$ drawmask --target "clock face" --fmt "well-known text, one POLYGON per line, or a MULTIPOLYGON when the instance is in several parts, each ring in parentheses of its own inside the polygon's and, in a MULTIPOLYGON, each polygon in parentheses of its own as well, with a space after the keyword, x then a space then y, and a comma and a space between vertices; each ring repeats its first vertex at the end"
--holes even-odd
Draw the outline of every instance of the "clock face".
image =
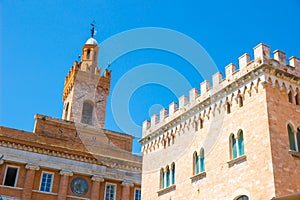
POLYGON ((75 178, 74 178, 71 183, 70 187, 72 192, 77 196, 81 196, 87 193, 87 192, 89 188, 87 181, 83 178, 79 177, 75 178))

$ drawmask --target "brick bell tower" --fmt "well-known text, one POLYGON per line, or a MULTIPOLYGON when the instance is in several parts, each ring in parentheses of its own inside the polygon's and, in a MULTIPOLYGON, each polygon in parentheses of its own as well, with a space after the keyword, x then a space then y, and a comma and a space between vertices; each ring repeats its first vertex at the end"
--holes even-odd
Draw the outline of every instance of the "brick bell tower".
POLYGON ((111 71, 105 69, 103 75, 101 75, 101 70, 98 66, 98 57, 99 47, 97 42, 94 38, 94 27, 92 24, 92 37, 87 40, 82 49, 81 62, 75 61, 74 64, 69 71, 65 79, 64 86, 63 98, 64 106, 62 118, 66 120, 83 123, 102 128, 104 128, 106 109, 106 101, 109 94, 110 88, 111 71))

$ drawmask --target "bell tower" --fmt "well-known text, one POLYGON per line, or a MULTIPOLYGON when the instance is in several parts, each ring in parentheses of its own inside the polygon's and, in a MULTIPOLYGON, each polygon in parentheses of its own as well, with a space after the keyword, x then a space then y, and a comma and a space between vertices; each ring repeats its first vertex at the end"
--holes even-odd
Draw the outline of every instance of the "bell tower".
POLYGON ((63 97, 64 107, 62 117, 62 119, 91 125, 97 127, 104 128, 106 109, 106 101, 109 94, 110 88, 111 71, 105 69, 102 76, 101 74, 101 70, 98 66, 98 57, 99 47, 97 42, 94 38, 94 27, 92 24, 92 37, 87 40, 82 49, 81 62, 75 61, 74 63, 65 79, 63 97))

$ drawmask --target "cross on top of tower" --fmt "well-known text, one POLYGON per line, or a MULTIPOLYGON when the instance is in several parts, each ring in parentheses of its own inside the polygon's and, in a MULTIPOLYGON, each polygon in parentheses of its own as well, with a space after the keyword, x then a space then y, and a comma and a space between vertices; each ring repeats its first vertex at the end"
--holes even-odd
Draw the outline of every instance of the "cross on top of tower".
POLYGON ((94 20, 91 24, 92 28, 91 29, 91 37, 94 38, 95 32, 96 34, 95 27, 95 22, 94 20))

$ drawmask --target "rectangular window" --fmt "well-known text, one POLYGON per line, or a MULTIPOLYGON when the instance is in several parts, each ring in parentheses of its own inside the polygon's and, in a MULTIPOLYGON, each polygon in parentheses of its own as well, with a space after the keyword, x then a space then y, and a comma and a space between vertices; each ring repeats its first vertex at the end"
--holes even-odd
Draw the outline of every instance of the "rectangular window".
POLYGON ((19 167, 11 166, 7 166, 5 174, 5 176, 4 180, 3 185, 7 186, 16 187, 17 179, 18 175, 19 167))
POLYGON ((134 200, 141 200, 141 190, 139 189, 135 189, 134 198, 134 200))
POLYGON ((53 174, 53 173, 46 172, 42 172, 42 174, 40 184, 40 191, 47 192, 51 192, 52 190, 53 174))
POLYGON ((115 184, 111 184, 107 183, 106 185, 105 192, 105 200, 115 200, 116 196, 116 186, 115 184))

